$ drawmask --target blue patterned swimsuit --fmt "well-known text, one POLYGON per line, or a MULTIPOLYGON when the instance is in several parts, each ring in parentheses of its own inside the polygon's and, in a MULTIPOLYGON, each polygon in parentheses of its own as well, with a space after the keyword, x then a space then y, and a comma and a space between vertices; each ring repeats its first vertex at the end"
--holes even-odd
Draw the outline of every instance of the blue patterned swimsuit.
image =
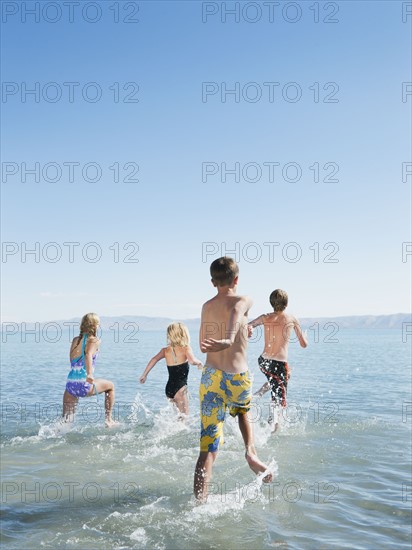
MULTIPOLYGON (((82 355, 75 359, 71 360, 71 369, 67 378, 66 389, 70 394, 76 397, 83 397, 87 396, 92 386, 94 385, 86 381, 87 375, 85 357, 85 350, 87 339, 87 335, 85 335, 83 340, 82 351, 82 355)), ((92 359, 92 366, 94 372, 95 362, 97 356, 97 352, 92 359)))

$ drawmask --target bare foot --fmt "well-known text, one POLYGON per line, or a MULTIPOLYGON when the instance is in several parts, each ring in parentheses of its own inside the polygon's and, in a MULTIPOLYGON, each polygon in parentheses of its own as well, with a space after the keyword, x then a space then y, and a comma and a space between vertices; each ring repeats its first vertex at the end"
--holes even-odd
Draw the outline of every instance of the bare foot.
MULTIPOLYGON (((260 474, 266 471, 269 468, 256 456, 258 455, 245 451, 245 457, 247 461, 249 466, 256 475, 260 474)), ((270 471, 263 479, 263 483, 270 483, 273 477, 270 471)))
POLYGON ((279 423, 277 422, 273 425, 271 433, 274 433, 278 431, 279 429, 279 423))
POLYGON ((112 419, 106 419, 105 422, 105 426, 106 428, 110 428, 117 427, 119 424, 119 422, 117 422, 112 419))
POLYGON ((186 423, 189 417, 188 414, 182 413, 179 412, 178 416, 177 417, 178 421, 181 422, 186 423))
POLYGON ((204 504, 207 503, 207 495, 205 496, 201 496, 195 497, 195 504, 194 504, 196 507, 204 504))
POLYGON ((279 411, 276 407, 272 410, 272 414, 269 415, 268 422, 272 429, 271 428, 271 433, 275 433, 279 428, 279 411))

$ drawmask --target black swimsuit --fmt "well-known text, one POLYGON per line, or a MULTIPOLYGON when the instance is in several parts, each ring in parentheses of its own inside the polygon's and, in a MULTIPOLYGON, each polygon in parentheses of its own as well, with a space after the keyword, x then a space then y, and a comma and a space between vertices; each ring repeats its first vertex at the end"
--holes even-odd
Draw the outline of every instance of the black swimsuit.
POLYGON ((178 391, 183 387, 187 385, 187 381, 189 370, 189 362, 184 363, 179 365, 167 366, 169 373, 169 379, 166 386, 165 391, 167 398, 173 399, 178 391))

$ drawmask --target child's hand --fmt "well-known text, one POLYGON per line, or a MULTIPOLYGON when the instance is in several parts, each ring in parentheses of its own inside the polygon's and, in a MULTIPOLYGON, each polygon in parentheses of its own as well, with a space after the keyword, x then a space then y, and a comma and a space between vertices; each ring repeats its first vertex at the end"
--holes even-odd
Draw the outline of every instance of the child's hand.
POLYGON ((86 380, 86 381, 90 383, 94 383, 94 376, 92 375, 87 375, 86 380))
POLYGON ((146 380, 147 376, 146 375, 142 375, 140 378, 140 383, 144 384, 146 380))
POLYGON ((221 351, 230 347, 231 343, 230 340, 226 339, 222 340, 210 339, 205 339, 200 345, 201 350, 203 353, 212 352, 216 352, 221 351))
POLYGON ((203 368, 203 364, 202 363, 198 363, 197 366, 198 370, 202 370, 203 368))
POLYGON ((249 339, 253 334, 253 327, 249 325, 248 324, 247 328, 248 333, 247 334, 249 339))

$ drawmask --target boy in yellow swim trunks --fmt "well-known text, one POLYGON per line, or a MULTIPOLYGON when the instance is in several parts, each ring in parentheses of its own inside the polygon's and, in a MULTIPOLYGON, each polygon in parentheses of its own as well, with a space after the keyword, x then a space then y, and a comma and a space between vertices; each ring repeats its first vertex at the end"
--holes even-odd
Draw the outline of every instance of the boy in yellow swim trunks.
MULTIPOLYGON (((232 416, 238 416, 239 427, 245 444, 245 457, 250 468, 257 474, 267 471, 267 466, 258 459, 254 445, 253 429, 248 415, 252 393, 252 386, 249 375, 246 357, 248 338, 247 315, 252 303, 250 297, 236 295, 239 269, 235 261, 227 256, 216 260, 211 264, 210 270, 213 286, 217 288, 217 295, 203 305, 201 317, 200 340, 200 348, 207 356, 201 379, 200 390, 201 424, 200 453, 195 469, 194 484, 195 497, 203 503, 207 497, 207 485, 211 478, 213 465, 218 453, 219 446, 223 441, 223 424, 227 407, 232 416)), ((269 473, 264 479, 265 483, 271 481, 273 476, 269 473)))

